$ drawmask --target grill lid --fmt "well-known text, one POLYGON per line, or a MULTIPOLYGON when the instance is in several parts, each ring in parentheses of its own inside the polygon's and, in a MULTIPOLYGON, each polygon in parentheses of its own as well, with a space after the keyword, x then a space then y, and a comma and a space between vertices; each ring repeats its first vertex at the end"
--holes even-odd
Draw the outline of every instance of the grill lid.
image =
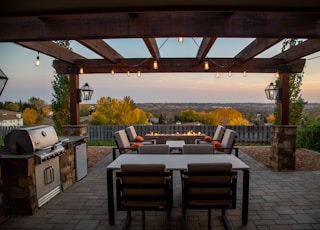
POLYGON ((53 126, 44 125, 42 126, 26 127, 14 129, 5 137, 4 143, 4 147, 5 151, 8 151, 14 153, 26 153, 35 152, 42 149, 53 145, 58 142, 58 137, 55 130, 53 126))

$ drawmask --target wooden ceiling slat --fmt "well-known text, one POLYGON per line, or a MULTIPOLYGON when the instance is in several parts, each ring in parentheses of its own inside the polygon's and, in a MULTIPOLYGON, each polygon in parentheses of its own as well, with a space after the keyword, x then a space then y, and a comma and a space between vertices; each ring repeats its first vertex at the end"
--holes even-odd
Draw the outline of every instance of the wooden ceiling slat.
POLYGON ((116 63, 118 59, 123 59, 124 57, 115 50, 104 41, 102 40, 77 40, 78 42, 91 50, 98 54, 104 58, 109 60, 114 63, 116 63))
POLYGON ((31 49, 61 60, 65 61, 69 63, 74 63, 74 60, 79 59, 86 59, 86 58, 68 49, 64 48, 53 42, 49 41, 41 41, 37 42, 18 42, 16 43, 24 47, 31 49))
POLYGON ((320 51, 320 39, 309 39, 300 44, 289 49, 271 58, 279 58, 283 59, 285 63, 288 63, 316 52, 320 51))
POLYGON ((153 58, 154 59, 159 60, 160 58, 160 52, 155 38, 145 38, 143 39, 150 53, 153 58))
POLYGON ((203 38, 197 54, 197 58, 199 61, 199 62, 203 61, 210 50, 212 46, 216 40, 218 38, 214 37, 209 38, 205 37, 207 38, 203 38))
POLYGON ((256 56, 269 48, 282 40, 282 38, 271 38, 267 39, 263 38, 257 38, 234 57, 236 58, 240 58, 242 61, 244 63, 253 58, 256 56))

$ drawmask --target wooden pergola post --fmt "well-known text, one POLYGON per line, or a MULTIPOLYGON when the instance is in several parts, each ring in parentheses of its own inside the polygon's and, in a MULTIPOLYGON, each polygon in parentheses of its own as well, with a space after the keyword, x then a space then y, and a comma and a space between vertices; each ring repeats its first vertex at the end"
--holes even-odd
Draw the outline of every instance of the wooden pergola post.
POLYGON ((70 98, 70 125, 80 125, 80 111, 78 99, 79 80, 79 75, 77 74, 71 74, 69 75, 70 79, 70 86, 69 90, 70 98))
POLYGON ((288 125, 289 123, 289 81, 290 75, 287 73, 282 73, 280 77, 281 98, 279 112, 279 125, 288 125))

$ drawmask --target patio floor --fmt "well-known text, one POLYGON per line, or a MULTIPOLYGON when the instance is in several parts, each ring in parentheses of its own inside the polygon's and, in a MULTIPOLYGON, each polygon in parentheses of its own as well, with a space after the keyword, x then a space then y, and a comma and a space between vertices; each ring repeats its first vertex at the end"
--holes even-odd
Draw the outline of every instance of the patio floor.
MULTIPOLYGON (((250 166, 249 218, 247 226, 241 226, 242 172, 238 172, 238 198, 237 209, 227 211, 228 218, 235 229, 252 230, 278 229, 282 230, 291 229, 320 229, 320 171, 302 172, 274 172, 252 158, 240 151, 239 158, 250 166)), ((34 216, 9 216, 5 222, 0 225, 0 230, 11 229, 74 229, 79 230, 120 229, 127 212, 116 211, 115 224, 111 227, 108 223, 106 175, 106 166, 111 162, 112 158, 111 154, 90 169, 87 176, 40 208, 34 216)), ((174 207, 169 220, 164 212, 146 212, 146 227, 153 230, 168 229, 187 229, 192 230, 207 229, 207 213, 203 211, 187 211, 187 221, 183 221, 180 201, 181 188, 179 174, 174 172, 174 207)), ((141 212, 134 212, 129 229, 142 229, 141 212)), ((213 211, 212 216, 212 229, 225 229, 219 217, 221 211, 213 211)))

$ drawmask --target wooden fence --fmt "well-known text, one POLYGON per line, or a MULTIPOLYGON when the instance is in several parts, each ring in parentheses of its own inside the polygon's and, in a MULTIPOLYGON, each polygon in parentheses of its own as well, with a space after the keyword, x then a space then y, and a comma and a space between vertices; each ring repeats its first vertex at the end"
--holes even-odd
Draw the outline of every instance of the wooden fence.
MULTIPOLYGON (((201 126, 193 125, 135 125, 136 133, 143 136, 148 133, 155 132, 164 134, 175 133, 186 133, 189 131, 200 132, 210 136, 213 136, 216 126, 206 125, 199 125, 201 126)), ((238 135, 237 142, 255 142, 270 143, 270 126, 227 126, 226 128, 232 129, 236 131, 238 135)), ((88 139, 100 141, 101 140, 114 140, 113 136, 115 131, 122 129, 124 129, 128 126, 93 126, 89 125, 88 128, 88 139)), ((8 132, 12 129, 18 127, 0 127, 0 138, 3 139, 8 132)))
MULTIPOLYGON (((193 125, 134 125, 136 130, 137 134, 143 136, 148 133, 155 132, 164 134, 175 133, 186 133, 189 131, 200 132, 210 136, 213 136, 216 126, 206 125, 199 125, 201 126, 193 125)), ((270 126, 227 126, 226 128, 232 129, 236 131, 238 135, 237 142, 255 142, 270 143, 270 126)), ((89 140, 114 140, 113 136, 115 131, 122 129, 124 129, 128 126, 88 126, 88 136, 89 140)))

